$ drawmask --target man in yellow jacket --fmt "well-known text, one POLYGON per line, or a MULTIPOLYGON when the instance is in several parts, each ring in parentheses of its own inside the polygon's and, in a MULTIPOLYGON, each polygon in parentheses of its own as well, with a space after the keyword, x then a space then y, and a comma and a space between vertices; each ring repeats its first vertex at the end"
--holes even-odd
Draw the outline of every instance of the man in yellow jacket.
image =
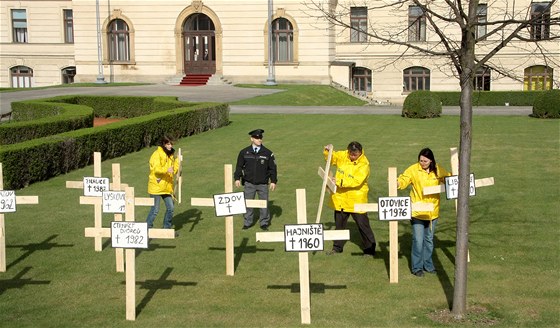
MULTIPOLYGON (((350 214, 358 226, 362 242, 364 255, 375 256, 376 241, 368 219, 367 213, 354 211, 354 203, 368 203, 368 180, 370 172, 370 164, 363 152, 362 146, 359 142, 353 141, 348 146, 346 150, 342 151, 334 151, 332 144, 325 146, 323 151, 326 160, 328 156, 329 150, 333 149, 331 162, 336 168, 336 173, 332 180, 337 185, 337 189, 336 193, 332 194, 328 206, 334 209, 334 216, 336 228, 338 230, 346 229, 348 218, 350 214)), ((342 253, 346 241, 334 241, 332 251, 326 253, 329 255, 342 253)))
POLYGON ((172 219, 174 211, 173 195, 174 179, 174 175, 178 172, 179 166, 179 161, 175 159, 172 140, 165 136, 158 147, 151 156, 149 161, 150 171, 148 185, 148 192, 154 200, 154 206, 152 206, 147 218, 148 228, 152 228, 155 219, 159 211, 160 205, 160 201, 162 198, 166 206, 166 211, 163 222, 163 228, 168 229, 172 227, 172 219))

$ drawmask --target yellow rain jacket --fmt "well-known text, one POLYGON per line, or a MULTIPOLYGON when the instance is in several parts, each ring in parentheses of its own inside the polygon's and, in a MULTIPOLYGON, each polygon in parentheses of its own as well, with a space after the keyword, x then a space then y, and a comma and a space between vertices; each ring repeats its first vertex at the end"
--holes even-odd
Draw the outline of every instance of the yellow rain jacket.
MULTIPOLYGON (((367 203, 368 197, 368 179, 370 172, 370 164, 363 151, 355 162, 351 161, 348 155, 348 150, 343 151, 335 151, 332 155, 331 164, 336 167, 336 172, 335 176, 337 188, 337 192, 331 196, 328 206, 338 211, 342 211, 352 213, 366 213, 354 211, 354 204, 361 203, 367 203)), ((324 152, 325 159, 328 159, 328 152, 326 149, 324 152)))
POLYGON ((178 172, 179 166, 179 161, 175 159, 174 155, 168 156, 167 155, 162 147, 158 146, 157 150, 152 154, 149 161, 150 171, 148 185, 148 193, 154 195, 173 194, 173 183, 174 175, 178 172), (173 174, 168 173, 167 171, 169 167, 173 167, 173 174))
POLYGON ((445 177, 451 175, 444 168, 437 164, 437 176, 433 171, 429 173, 422 169, 421 165, 419 163, 415 163, 406 169, 398 178, 398 189, 405 189, 412 183, 412 188, 410 192, 411 202, 414 203, 421 202, 434 204, 434 211, 412 211, 412 217, 424 220, 433 220, 439 218, 439 212, 440 194, 423 195, 423 187, 436 186, 443 183, 445 177))

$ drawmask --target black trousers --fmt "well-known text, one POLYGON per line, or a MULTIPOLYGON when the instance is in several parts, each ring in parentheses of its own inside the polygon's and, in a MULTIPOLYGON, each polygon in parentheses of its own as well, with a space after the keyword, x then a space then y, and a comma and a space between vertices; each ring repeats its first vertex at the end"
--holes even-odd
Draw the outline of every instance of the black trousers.
MULTIPOLYGON (((358 227, 361 238, 364 252, 371 252, 375 250, 376 241, 375 240, 374 234, 371 228, 367 214, 363 213, 352 213, 341 211, 335 211, 334 215, 336 230, 342 230, 346 229, 347 224, 349 216, 351 215, 358 227)), ((342 252, 345 244, 347 240, 335 240, 333 243, 333 250, 338 252, 342 252)))

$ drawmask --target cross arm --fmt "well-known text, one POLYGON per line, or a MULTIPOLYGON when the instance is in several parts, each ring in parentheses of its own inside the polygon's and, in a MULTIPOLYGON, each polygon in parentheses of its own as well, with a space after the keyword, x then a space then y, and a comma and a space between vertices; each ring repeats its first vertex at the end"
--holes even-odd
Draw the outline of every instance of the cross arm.
MULTIPOLYGON (((284 231, 278 232, 256 232, 256 242, 280 242, 284 241, 284 231)), ((328 230, 324 232, 324 240, 350 240, 350 234, 349 230, 328 230)))
MULTIPOLYGON (((148 238, 165 239, 175 239, 175 229, 148 229, 148 238)), ((111 228, 99 228, 89 227, 85 229, 85 237, 98 237, 111 238, 111 228)))
MULTIPOLYGON (((212 198, 191 198, 191 206, 206 206, 213 207, 214 205, 214 199, 212 198)), ((246 207, 253 208, 266 208, 267 206, 267 201, 265 200, 245 199, 246 207)))
MULTIPOLYGON (((334 193, 336 193, 337 187, 335 183, 334 184, 330 178, 328 178, 326 179, 327 183, 327 187, 334 193)), ((318 170, 318 175, 323 179, 325 179, 325 170, 321 167, 319 167, 318 170)))
POLYGON ((38 196, 16 196, 16 204, 37 204, 39 203, 38 196))
MULTIPOLYGON (((426 195, 441 193, 445 192, 445 184, 441 184, 437 186, 431 186, 423 188, 423 194, 426 195)), ((475 182, 475 186, 476 188, 494 185, 494 180, 493 176, 488 178, 476 179, 475 182)))

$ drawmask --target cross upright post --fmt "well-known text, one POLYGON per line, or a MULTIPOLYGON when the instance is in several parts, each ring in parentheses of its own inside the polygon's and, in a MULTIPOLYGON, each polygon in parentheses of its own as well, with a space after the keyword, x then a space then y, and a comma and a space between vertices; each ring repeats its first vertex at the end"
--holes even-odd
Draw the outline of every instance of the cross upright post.
MULTIPOLYGON (((310 290, 309 267, 309 263, 308 252, 304 251, 299 252, 299 267, 300 289, 300 298, 301 320, 302 324, 311 324, 310 305, 310 290)), ((307 224, 305 189, 296 189, 297 215, 297 224, 307 224)), ((282 242, 286 243, 284 232, 256 232, 256 242, 282 242)), ((331 230, 327 231, 324 231, 324 240, 350 240, 350 235, 349 230, 331 230)))
MULTIPOLYGON (((234 275, 234 233, 233 216, 225 216, 225 225, 226 257, 226 273, 229 277, 234 275)), ((233 170, 231 164, 224 164, 224 190, 227 194, 233 191, 233 170)), ((209 206, 213 207, 215 206, 213 198, 191 198, 191 206, 209 206)), ((246 199, 246 207, 253 208, 265 208, 268 206, 266 200, 262 200, 246 199)))
POLYGON ((27 204, 38 204, 39 202, 38 196, 17 196, 14 191, 7 191, 3 190, 3 174, 2 163, 0 163, 0 192, 2 195, 2 201, 0 204, 0 272, 6 272, 6 244, 5 221, 4 213, 13 212, 17 211, 16 205, 27 204))

